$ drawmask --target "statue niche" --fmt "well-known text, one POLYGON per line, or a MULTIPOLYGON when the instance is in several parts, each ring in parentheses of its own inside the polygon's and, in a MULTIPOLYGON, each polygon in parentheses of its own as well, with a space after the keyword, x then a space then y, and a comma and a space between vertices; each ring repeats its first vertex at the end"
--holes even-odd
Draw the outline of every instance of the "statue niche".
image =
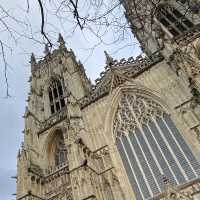
POLYGON ((48 164, 50 168, 53 167, 59 167, 67 164, 68 161, 67 156, 67 149, 64 142, 64 138, 62 130, 59 129, 55 131, 49 143, 48 150, 47 148, 48 160, 48 164))

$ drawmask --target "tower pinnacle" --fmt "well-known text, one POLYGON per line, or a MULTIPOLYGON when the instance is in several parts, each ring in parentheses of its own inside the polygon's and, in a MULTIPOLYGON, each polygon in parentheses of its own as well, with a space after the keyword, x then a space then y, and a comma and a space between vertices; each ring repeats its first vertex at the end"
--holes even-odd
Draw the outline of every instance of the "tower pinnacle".
POLYGON ((30 63, 32 64, 36 64, 36 59, 34 53, 33 54, 32 52, 31 57, 30 63))
POLYGON ((106 59, 106 63, 109 67, 113 62, 113 58, 106 52, 108 51, 104 51, 104 52, 106 59))
POLYGON ((64 47, 65 49, 65 42, 63 36, 62 37, 61 33, 59 33, 58 41, 59 45, 59 48, 63 49, 64 47))

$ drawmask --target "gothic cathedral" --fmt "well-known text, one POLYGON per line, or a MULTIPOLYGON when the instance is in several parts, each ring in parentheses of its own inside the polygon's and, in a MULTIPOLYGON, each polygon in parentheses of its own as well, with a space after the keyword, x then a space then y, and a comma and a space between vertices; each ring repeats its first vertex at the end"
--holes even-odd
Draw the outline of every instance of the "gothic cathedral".
POLYGON ((45 47, 45 57, 37 62, 33 53, 31 57, 31 63, 30 92, 27 100, 28 104, 24 116, 25 123, 24 136, 24 142, 18 154, 17 163, 17 200, 174 200, 200 200, 200 194, 200 4, 199 0, 122 0, 126 17, 146 56, 134 58, 115 60, 105 52, 106 58, 105 69, 93 85, 87 77, 83 65, 76 61, 73 51, 66 48, 63 38, 59 35, 59 48, 51 52, 45 47), (139 12, 143 18, 137 17, 139 12))

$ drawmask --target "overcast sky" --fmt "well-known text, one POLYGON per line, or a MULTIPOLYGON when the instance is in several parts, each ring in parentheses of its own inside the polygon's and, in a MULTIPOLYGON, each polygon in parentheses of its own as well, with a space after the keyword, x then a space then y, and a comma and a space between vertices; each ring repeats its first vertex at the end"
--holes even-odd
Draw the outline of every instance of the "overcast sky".
MULTIPOLYGON (((0 106, 0 123, 1 127, 0 132, 1 139, 0 140, 0 200, 10 200, 16 197, 11 195, 16 192, 15 185, 15 180, 9 177, 16 175, 16 156, 21 143, 23 140, 22 130, 24 129, 24 122, 22 117, 25 109, 26 99, 29 89, 28 79, 30 75, 30 68, 29 61, 31 52, 35 53, 37 57, 41 57, 44 47, 26 39, 20 39, 16 47, 10 40, 9 36, 5 34, 3 35, 0 34, 1 38, 8 42, 13 48, 13 53, 7 51, 6 58, 11 66, 8 71, 9 89, 12 98, 5 98, 5 88, 4 69, 2 59, 0 62, 0 106)), ((84 34, 78 30, 71 38, 67 37, 66 46, 73 49, 77 58, 81 60, 85 67, 88 76, 93 81, 105 67, 105 61, 104 50, 106 50, 116 59, 126 58, 132 56, 137 56, 140 52, 138 45, 135 44, 136 42, 131 33, 127 40, 120 44, 110 45, 104 45, 102 44, 95 48, 93 54, 90 55, 91 52, 87 49, 91 47, 95 43, 95 39, 89 33, 84 34), (129 44, 129 48, 123 48, 119 51, 115 51, 125 44, 129 44)), ((37 29, 40 25, 40 17, 37 4, 34 4, 35 0, 30 0, 30 21, 37 29)), ((23 3, 16 0, 3 0, 0 4, 8 8, 13 8, 17 6, 19 10, 14 9, 13 13, 19 16, 22 4, 26 5, 26 0, 23 3)), ((113 35, 110 33, 107 37, 107 41, 112 40, 113 35)), ((62 28, 58 26, 56 32, 63 32, 63 26, 62 28)), ((55 19, 51 18, 52 24, 55 19)), ((11 23, 14 28, 16 25, 11 23)), ((64 37, 67 35, 63 33, 64 37)))

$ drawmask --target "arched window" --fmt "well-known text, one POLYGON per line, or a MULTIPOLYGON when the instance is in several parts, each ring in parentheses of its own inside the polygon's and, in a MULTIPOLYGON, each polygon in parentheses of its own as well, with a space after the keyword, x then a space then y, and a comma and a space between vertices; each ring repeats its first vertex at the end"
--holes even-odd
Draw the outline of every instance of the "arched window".
POLYGON ((51 114, 53 114, 61 110, 65 105, 63 90, 63 88, 61 82, 62 81, 54 80, 53 80, 50 85, 49 89, 48 93, 49 91, 49 96, 50 104, 51 114))
POLYGON ((58 133, 58 134, 55 139, 55 149, 54 156, 55 162, 55 166, 59 166, 67 162, 67 151, 64 141, 63 135, 62 133, 58 133))
POLYGON ((157 19, 172 35, 173 36, 175 37, 182 34, 184 32, 185 32, 194 26, 192 22, 183 15, 176 9, 168 6, 168 7, 165 8, 163 7, 158 10, 156 17, 157 19))
POLYGON ((118 150, 131 185, 134 191, 137 200, 148 199, 153 197, 164 191, 165 187, 163 181, 163 176, 167 177, 172 185, 180 185, 189 182, 194 179, 200 177, 200 165, 182 136, 176 127, 168 114, 166 114, 161 105, 146 96, 130 93, 124 93, 119 103, 118 109, 115 115, 113 126, 114 133, 118 150))

